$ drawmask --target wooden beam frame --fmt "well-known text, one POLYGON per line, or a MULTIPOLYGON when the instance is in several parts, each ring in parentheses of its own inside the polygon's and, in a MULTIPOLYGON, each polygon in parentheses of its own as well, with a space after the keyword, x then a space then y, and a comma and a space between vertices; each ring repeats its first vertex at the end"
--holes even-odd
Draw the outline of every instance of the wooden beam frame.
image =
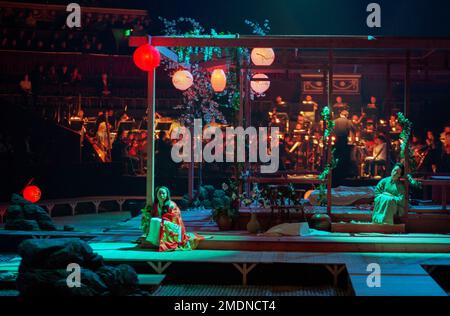
POLYGON ((197 37, 171 36, 156 36, 152 37, 152 45, 156 46, 175 47, 185 47, 189 46, 202 47, 245 47, 249 48, 258 47, 287 48, 329 49, 431 49, 450 49, 450 38, 439 37, 433 38, 418 37, 414 38, 398 37, 377 37, 373 40, 369 40, 367 36, 284 36, 280 35, 276 36, 243 36, 235 35, 235 37, 197 37))
MULTIPOLYGON (((245 47, 250 48, 257 47, 290 48, 328 49, 328 106, 331 105, 333 66, 333 49, 406 49, 408 52, 406 56, 405 87, 405 116, 409 111, 409 93, 411 57, 410 49, 427 49, 433 52, 437 49, 450 49, 450 38, 416 38, 394 37, 381 37, 371 38, 363 36, 242 36, 237 35, 188 37, 182 36, 145 36, 129 38, 129 46, 136 47, 148 43, 159 48, 163 55, 172 60, 177 60, 176 54, 166 47, 245 47)), ((147 206, 152 205, 153 201, 154 178, 154 137, 155 85, 155 70, 148 73, 148 136, 149 146, 147 168, 147 178, 152 178, 147 180, 147 206)), ((331 214, 331 175, 327 177, 327 212, 331 214)), ((250 114, 249 103, 240 101, 246 105, 246 113, 240 112, 240 115, 250 114)), ((327 161, 330 162, 331 148, 329 140, 327 161)), ((241 76, 240 81, 245 84, 248 90, 249 80, 243 80, 241 76)), ((250 68, 243 71, 250 71, 250 68)), ((406 164, 406 169, 410 167, 406 164)), ((248 125, 248 119, 245 124, 248 125)))

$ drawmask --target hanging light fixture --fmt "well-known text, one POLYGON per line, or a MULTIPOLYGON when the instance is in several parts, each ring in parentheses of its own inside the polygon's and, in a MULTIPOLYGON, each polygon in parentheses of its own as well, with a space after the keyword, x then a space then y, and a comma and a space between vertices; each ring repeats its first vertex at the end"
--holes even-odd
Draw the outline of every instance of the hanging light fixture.
POLYGON ((221 69, 214 69, 211 75, 211 83, 212 87, 215 92, 221 92, 225 89, 226 85, 226 76, 225 72, 221 69))
POLYGON ((269 79, 269 77, 267 75, 263 74, 256 74, 251 78, 253 79, 250 84, 253 91, 259 94, 261 94, 265 92, 269 89, 270 85, 270 81, 266 80, 253 80, 256 79, 269 79))
POLYGON ((136 49, 133 55, 133 60, 136 66, 142 70, 147 72, 152 70, 159 66, 160 62, 160 54, 158 50, 153 46, 149 44, 144 44, 136 49))
POLYGON ((273 49, 271 48, 253 48, 251 54, 251 59, 254 65, 259 66, 271 66, 275 59, 275 54, 273 49))
POLYGON ((190 88, 193 84, 193 77, 191 73, 189 71, 185 70, 179 70, 174 73, 174 74, 172 78, 172 82, 176 89, 183 91, 184 91, 190 88))

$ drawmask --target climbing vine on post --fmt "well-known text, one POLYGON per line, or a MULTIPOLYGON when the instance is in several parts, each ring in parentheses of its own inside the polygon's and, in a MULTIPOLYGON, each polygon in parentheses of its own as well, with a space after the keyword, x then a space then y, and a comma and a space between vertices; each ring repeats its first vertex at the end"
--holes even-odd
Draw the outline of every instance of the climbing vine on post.
MULTIPOLYGON (((322 118, 326 127, 324 134, 324 140, 327 141, 329 137, 333 134, 334 128, 334 122, 331 117, 331 112, 329 107, 325 106, 321 113, 322 118)), ((338 159, 336 159, 334 154, 335 150, 333 149, 331 153, 331 161, 325 165, 324 169, 320 175, 317 177, 322 181, 326 180, 329 174, 337 165, 338 159)), ((326 192, 327 188, 326 184, 321 183, 319 187, 319 197, 318 199, 319 205, 324 206, 327 202, 326 192)))
MULTIPOLYGON (((412 131, 412 124, 410 120, 403 115, 400 111, 397 115, 399 124, 402 128, 402 131, 399 137, 401 141, 400 160, 404 162, 408 161, 409 168, 411 172, 415 171, 417 166, 414 157, 413 151, 410 144, 410 139, 412 131), (405 158, 405 152, 408 155, 405 158)), ((412 187, 417 188, 421 188, 421 183, 413 179, 413 178, 409 172, 406 177, 412 187)))

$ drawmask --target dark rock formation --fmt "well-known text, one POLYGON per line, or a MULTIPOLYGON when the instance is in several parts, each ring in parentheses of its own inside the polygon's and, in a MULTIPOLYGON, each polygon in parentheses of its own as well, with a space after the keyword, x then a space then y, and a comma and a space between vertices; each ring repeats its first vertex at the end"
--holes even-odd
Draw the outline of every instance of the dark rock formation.
POLYGON ((82 296, 105 295, 146 295, 149 293, 139 291, 137 275, 133 268, 127 265, 111 266, 105 265, 102 257, 95 253, 87 243, 79 239, 69 238, 59 239, 32 239, 22 242, 19 246, 18 252, 22 259, 17 280, 17 286, 21 296, 82 296), (80 268, 79 286, 68 287, 68 279, 73 281, 71 277, 74 270, 67 268, 70 263, 78 264, 80 268))
POLYGON ((53 222, 51 218, 43 208, 26 200, 19 195, 13 193, 11 203, 7 210, 6 218, 5 229, 10 230, 42 230, 51 231, 57 229, 53 222))

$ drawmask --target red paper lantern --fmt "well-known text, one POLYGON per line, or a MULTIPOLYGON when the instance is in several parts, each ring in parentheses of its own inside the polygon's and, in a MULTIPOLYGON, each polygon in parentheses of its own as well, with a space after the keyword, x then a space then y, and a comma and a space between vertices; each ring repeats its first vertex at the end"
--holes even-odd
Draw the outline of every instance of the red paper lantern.
POLYGON ((149 71, 153 70, 160 65, 160 53, 156 48, 149 44, 146 44, 141 46, 136 49, 133 55, 133 61, 137 67, 144 71, 149 71))
POLYGON ((23 191, 23 195, 24 199, 32 203, 35 203, 39 201, 41 197, 41 191, 38 186, 30 185, 28 187, 27 185, 23 191))

